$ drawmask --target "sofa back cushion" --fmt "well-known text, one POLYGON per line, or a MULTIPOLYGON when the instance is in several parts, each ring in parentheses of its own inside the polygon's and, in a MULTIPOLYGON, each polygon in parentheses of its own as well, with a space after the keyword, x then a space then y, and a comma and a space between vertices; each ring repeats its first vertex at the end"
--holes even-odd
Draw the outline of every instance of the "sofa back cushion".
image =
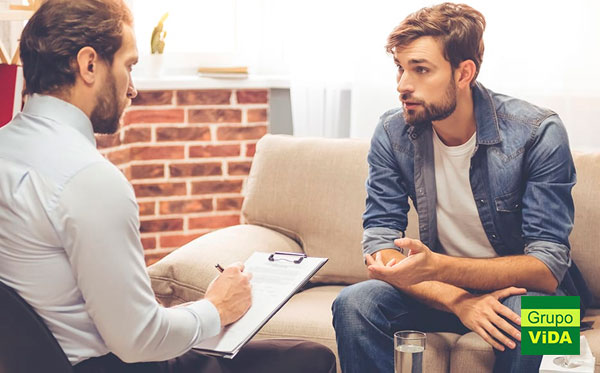
POLYGON ((246 196, 242 210, 245 221, 252 224, 268 227, 295 239, 309 256, 326 257, 330 260, 313 278, 313 282, 332 283, 354 283, 368 278, 362 255, 362 214, 364 210, 366 197, 365 184, 368 172, 367 156, 369 140, 305 138, 277 135, 267 135, 258 142, 246 190, 246 196))
POLYGON ((570 237, 572 256, 588 285, 594 297, 593 305, 600 306, 600 179, 600 153, 580 153, 576 152, 573 154, 577 173, 577 182, 573 190, 573 195, 575 203, 575 225, 570 237))

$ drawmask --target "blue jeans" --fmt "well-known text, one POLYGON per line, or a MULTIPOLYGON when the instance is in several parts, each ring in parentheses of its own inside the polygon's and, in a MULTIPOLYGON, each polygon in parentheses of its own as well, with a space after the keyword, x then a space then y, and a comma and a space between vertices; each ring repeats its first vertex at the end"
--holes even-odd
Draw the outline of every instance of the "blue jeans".
MULTIPOLYGON (((346 287, 338 296, 332 306, 334 325, 341 367, 344 373, 360 373, 369 372, 392 373, 394 369, 393 346, 393 332, 400 330, 418 330, 426 332, 451 332, 463 334, 469 331, 454 314, 433 309, 407 295, 385 282, 377 280, 369 280, 346 287)), ((516 341, 516 349, 494 350, 496 356, 494 373, 538 372, 541 361, 541 356, 520 355, 520 342, 516 341)), ((520 316, 521 302, 520 296, 511 296, 501 302, 520 316)), ((526 295, 549 295, 529 291, 526 295)), ((559 290, 556 295, 565 295, 559 290)))

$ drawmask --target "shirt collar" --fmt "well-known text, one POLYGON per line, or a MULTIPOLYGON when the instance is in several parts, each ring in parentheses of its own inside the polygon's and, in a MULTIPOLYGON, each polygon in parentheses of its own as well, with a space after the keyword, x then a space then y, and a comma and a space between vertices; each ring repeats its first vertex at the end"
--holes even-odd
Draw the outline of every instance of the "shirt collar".
POLYGON ((28 97, 23 109, 23 113, 35 116, 43 117, 51 120, 59 124, 72 127, 79 132, 96 147, 96 141, 94 135, 92 123, 86 114, 79 108, 65 101, 53 96, 37 94, 28 97))
POLYGON ((475 117, 476 122, 477 142, 479 144, 488 145, 500 143, 501 141, 498 119, 494 103, 489 91, 481 84, 477 82, 472 91, 475 117))

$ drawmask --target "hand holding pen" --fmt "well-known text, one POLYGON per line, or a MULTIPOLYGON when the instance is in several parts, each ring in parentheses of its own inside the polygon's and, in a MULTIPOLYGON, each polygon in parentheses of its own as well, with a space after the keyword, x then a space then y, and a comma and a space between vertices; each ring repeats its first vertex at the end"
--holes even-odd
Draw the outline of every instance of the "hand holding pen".
POLYGON ((219 313, 221 321, 221 325, 225 326, 239 319, 249 308, 251 304, 251 289, 250 280, 252 276, 250 273, 243 272, 245 266, 241 263, 235 263, 224 268, 218 264, 214 267, 222 273, 208 286, 206 293, 205 299, 209 300, 215 307, 219 313))

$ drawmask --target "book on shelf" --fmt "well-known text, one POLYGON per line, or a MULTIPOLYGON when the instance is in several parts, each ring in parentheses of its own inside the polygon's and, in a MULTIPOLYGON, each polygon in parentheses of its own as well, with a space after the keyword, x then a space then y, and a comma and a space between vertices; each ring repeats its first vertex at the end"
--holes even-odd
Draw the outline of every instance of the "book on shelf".
POLYGON ((199 67, 197 71, 201 77, 221 78, 248 78, 248 68, 245 66, 239 66, 237 67, 199 67))

